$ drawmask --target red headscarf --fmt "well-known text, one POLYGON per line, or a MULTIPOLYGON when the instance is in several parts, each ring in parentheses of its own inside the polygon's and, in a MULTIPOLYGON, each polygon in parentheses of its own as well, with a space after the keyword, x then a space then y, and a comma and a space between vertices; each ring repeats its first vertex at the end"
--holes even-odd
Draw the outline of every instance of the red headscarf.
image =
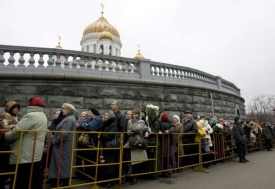
POLYGON ((29 102, 29 106, 35 106, 44 107, 45 106, 44 102, 41 98, 37 97, 32 97, 34 98, 31 98, 29 102))

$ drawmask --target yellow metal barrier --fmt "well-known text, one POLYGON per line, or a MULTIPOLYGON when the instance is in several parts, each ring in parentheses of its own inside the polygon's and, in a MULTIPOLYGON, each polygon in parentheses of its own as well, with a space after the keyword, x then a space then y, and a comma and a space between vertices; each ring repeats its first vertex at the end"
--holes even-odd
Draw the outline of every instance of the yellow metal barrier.
MULTIPOLYGON (((165 134, 152 133, 150 137, 155 137, 155 145, 148 146, 147 152, 146 152, 148 158, 135 160, 127 159, 123 159, 124 155, 134 149, 124 146, 124 133, 110 132, 106 133, 102 132, 70 131, 38 131, 20 130, 19 146, 18 150, 0 151, 0 156, 4 153, 17 153, 15 169, 13 172, 6 172, 0 173, 0 176, 7 175, 14 175, 12 186, 15 188, 17 173, 20 157, 23 137, 25 132, 33 132, 35 139, 37 131, 46 133, 55 132, 60 132, 62 139, 64 133, 68 133, 72 134, 72 140, 70 166, 69 186, 65 186, 59 187, 60 181, 60 166, 62 159, 62 152, 63 142, 60 145, 60 150, 58 166, 57 170, 58 174, 57 183, 57 188, 75 188, 83 186, 91 186, 95 189, 97 189, 99 184, 109 182, 115 182, 118 188, 122 188, 122 179, 128 176, 133 177, 147 175, 156 175, 161 173, 169 175, 172 171, 182 170, 191 167, 197 168, 195 170, 202 172, 206 172, 204 169, 204 165, 219 161, 226 159, 232 159, 236 158, 234 140, 232 134, 226 136, 222 133, 215 133, 211 135, 212 137, 213 151, 203 153, 201 140, 196 143, 191 140, 185 144, 181 142, 182 138, 187 136, 191 139, 195 138, 195 134, 180 133, 170 134, 169 135, 165 134), (98 136, 98 141, 96 146, 91 146, 89 145, 83 148, 78 148, 78 144, 76 146, 77 136, 82 133, 86 133, 98 136), (116 148, 106 148, 101 146, 100 134, 120 135, 120 146, 116 148), (123 175, 124 165, 138 163, 136 162, 147 163, 152 166, 146 171, 135 171, 128 175, 123 175), (117 166, 117 177, 107 179, 105 178, 99 180, 100 168, 106 166, 117 166), (111 162, 100 163, 98 158, 100 154, 110 150, 119 153, 118 162, 111 162), (73 179, 75 171, 77 172, 85 177, 89 181, 76 184, 73 179), (93 160, 86 156, 76 155, 77 152, 83 152, 85 153, 94 152, 93 160), (94 174, 92 175, 88 174, 85 170, 93 168, 94 174), (81 165, 75 165, 76 159, 80 159, 82 163, 81 165), (164 143, 165 141, 169 141, 169 143, 164 143), (180 154, 182 148, 183 154, 180 154), (150 159, 148 156, 150 152, 150 159)), ((46 188, 46 183, 49 167, 48 160, 50 160, 50 148, 47 148, 46 161, 43 178, 43 188, 46 188)), ((261 135, 260 134, 256 136, 256 142, 251 150, 256 150, 264 148, 261 135)), ((35 151, 35 143, 34 145, 33 154, 35 151)))

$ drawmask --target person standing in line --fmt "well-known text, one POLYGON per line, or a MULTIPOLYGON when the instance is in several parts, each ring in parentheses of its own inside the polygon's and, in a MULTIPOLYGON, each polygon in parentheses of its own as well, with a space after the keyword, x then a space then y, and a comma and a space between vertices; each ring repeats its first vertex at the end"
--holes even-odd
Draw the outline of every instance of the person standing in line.
POLYGON ((54 187, 68 186, 69 185, 69 181, 71 164, 72 149, 73 139, 73 134, 65 131, 76 131, 76 121, 75 117, 72 113, 76 111, 75 107, 71 104, 67 103, 63 103, 61 109, 64 117, 62 121, 57 125, 56 130, 60 132, 55 132, 52 141, 52 151, 49 172, 49 176, 48 176, 51 182, 51 186, 54 187), (60 179, 59 186, 57 186, 57 181, 58 177, 60 179))
POLYGON ((239 158, 239 162, 243 163, 250 162, 245 158, 246 152, 246 136, 244 132, 243 127, 242 128, 240 117, 235 117, 234 121, 233 130, 233 134, 235 138, 235 144, 237 148, 237 153, 239 158))
MULTIPOLYGON (((195 136, 194 134, 198 133, 196 122, 193 118, 192 113, 191 111, 185 111, 184 114, 185 117, 184 118, 182 121, 183 129, 183 134, 185 134, 187 135, 183 135, 182 139, 183 143, 183 144, 187 144, 194 143, 195 136)), ((184 146, 184 151, 185 155, 188 155, 193 154, 198 152, 198 146, 197 146, 188 145, 184 146)), ((183 157, 183 165, 186 166, 193 164, 194 164, 198 163, 193 161, 198 161, 198 157, 195 158, 191 156, 186 156, 188 157, 183 157)))
POLYGON ((114 113, 117 120, 118 131, 121 132, 127 132, 127 121, 125 115, 123 115, 121 111, 120 112, 119 107, 120 107, 118 101, 114 100, 116 101, 113 101, 111 105, 111 109, 114 113))
MULTIPOLYGON (((117 124, 118 132, 123 132, 124 134, 124 139, 123 144, 125 144, 126 143, 128 139, 128 135, 124 133, 128 132, 127 131, 127 125, 129 120, 125 117, 129 118, 129 116, 125 115, 119 110, 120 106, 118 101, 116 100, 114 101, 113 101, 111 105, 111 109, 114 113, 116 118, 117 124)), ((131 163, 124 163, 122 169, 122 173, 123 177, 122 178, 122 183, 125 183, 126 181, 126 180, 125 176, 129 176, 131 174, 132 170, 131 163)), ((124 149, 123 152, 123 161, 130 161, 130 150, 128 149, 124 149)), ((129 114, 130 114, 129 110, 127 113, 129 112, 129 114)), ((131 117, 130 118, 131 120, 131 117)))
POLYGON ((3 114, 3 121, 4 129, 12 129, 18 122, 18 120, 17 115, 20 109, 20 104, 14 101, 8 101, 6 104, 5 108, 5 112, 3 114))
MULTIPOLYGON (((39 189, 42 187, 39 182, 39 173, 40 163, 43 152, 44 147, 45 133, 41 132, 24 132, 23 134, 20 157, 18 167, 15 185, 15 189, 29 189, 29 184, 30 184, 32 189, 39 189), (32 183, 29 183, 31 175, 32 170, 32 183), (35 146, 35 152, 32 151, 35 146)), ((27 130, 32 131, 47 130, 47 118, 43 111, 45 105, 43 100, 38 97, 32 97, 29 101, 27 109, 27 113, 15 126, 12 131, 7 132, 5 135, 5 139, 7 143, 10 143, 11 150, 18 150, 20 143, 20 136, 21 132, 16 132, 16 130, 27 130)), ((17 153, 11 153, 10 156, 10 162, 15 168, 16 164, 17 157, 17 153)))
POLYGON ((274 151, 270 148, 272 148, 272 135, 267 125, 267 123, 264 123, 262 128, 262 132, 265 139, 265 143, 267 151, 274 151))

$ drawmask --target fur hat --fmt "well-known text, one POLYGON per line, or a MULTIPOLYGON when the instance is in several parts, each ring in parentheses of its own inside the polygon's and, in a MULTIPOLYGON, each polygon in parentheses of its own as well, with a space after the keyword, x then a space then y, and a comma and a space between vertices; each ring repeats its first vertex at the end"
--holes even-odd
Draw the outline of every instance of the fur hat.
POLYGON ((74 106, 71 104, 67 103, 63 103, 63 105, 61 107, 64 109, 68 110, 68 113, 71 113, 75 111, 76 110, 74 106))
POLYGON ((173 118, 177 119, 180 123, 180 117, 177 115, 174 115, 173 118))
POLYGON ((41 98, 37 97, 32 97, 29 101, 29 106, 33 106, 44 107, 45 106, 44 102, 41 98))
POLYGON ((5 110, 7 113, 11 113, 12 109, 16 107, 18 107, 19 110, 20 108, 20 104, 14 101, 8 101, 5 106, 5 110))

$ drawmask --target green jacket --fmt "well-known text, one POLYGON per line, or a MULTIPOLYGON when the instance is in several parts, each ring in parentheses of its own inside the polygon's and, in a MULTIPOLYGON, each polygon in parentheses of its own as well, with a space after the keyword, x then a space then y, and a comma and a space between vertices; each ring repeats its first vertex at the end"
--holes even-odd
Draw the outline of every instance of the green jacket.
MULTIPOLYGON (((45 131, 47 128, 47 118, 43 111, 43 107, 32 106, 28 106, 27 109, 27 114, 23 116, 21 120, 16 124, 13 130, 6 133, 5 135, 5 139, 7 143, 10 143, 11 150, 18 150, 19 145, 20 141, 20 131, 15 131, 18 130, 32 130, 30 131, 37 130, 35 131, 43 130, 45 131)), ((22 144, 21 147, 19 164, 27 163, 31 163, 32 161, 33 149, 34 145, 35 133, 36 133, 36 139, 34 157, 33 161, 35 162, 40 161, 43 153, 44 143, 45 137, 45 133, 43 132, 23 132, 22 144)), ((10 164, 16 164, 17 156, 18 152, 10 154, 10 164)))

